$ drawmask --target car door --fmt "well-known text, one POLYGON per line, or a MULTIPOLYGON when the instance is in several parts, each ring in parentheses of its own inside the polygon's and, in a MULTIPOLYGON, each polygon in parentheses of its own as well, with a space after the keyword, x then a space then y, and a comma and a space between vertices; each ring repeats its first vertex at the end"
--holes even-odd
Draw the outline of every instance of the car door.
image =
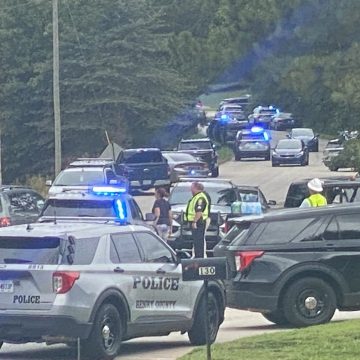
MULTIPOLYGON (((144 263, 142 276, 137 279, 133 286, 141 288, 145 300, 150 298, 152 302, 148 308, 144 309, 144 313, 149 319, 156 314, 156 320, 169 322, 185 320, 191 319, 197 293, 196 292, 190 293, 190 286, 182 281, 182 266, 177 261, 171 249, 159 238, 155 234, 148 232, 136 232, 135 236, 138 244, 141 249, 144 263)), ((141 302, 141 298, 136 299, 141 302)))
POLYGON ((332 265, 341 273, 348 284, 351 292, 358 294, 360 300, 360 221, 359 223, 360 213, 351 213, 349 214, 339 215, 333 218, 328 227, 324 235, 326 242, 326 246, 328 251, 333 253, 332 258, 332 265))

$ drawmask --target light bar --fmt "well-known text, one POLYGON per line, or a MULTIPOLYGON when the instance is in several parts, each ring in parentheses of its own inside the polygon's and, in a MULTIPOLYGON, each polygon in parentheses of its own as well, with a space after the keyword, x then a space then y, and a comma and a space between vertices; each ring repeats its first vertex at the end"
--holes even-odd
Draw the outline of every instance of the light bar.
POLYGON ((105 186, 94 186, 91 191, 97 195, 101 195, 108 196, 122 194, 127 192, 127 189, 123 187, 105 186))
POLYGON ((261 127, 258 126, 254 126, 251 128, 251 132, 255 134, 259 134, 264 132, 264 129, 261 127))
POLYGON ((221 117, 221 121, 227 121, 228 119, 228 115, 224 114, 222 114, 221 117))

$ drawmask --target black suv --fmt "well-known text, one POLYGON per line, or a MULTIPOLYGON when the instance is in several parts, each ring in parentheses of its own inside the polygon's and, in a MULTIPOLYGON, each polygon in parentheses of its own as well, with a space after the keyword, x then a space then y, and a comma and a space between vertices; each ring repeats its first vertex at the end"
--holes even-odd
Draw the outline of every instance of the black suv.
POLYGON ((201 138, 197 139, 182 139, 179 144, 177 149, 178 151, 187 153, 192 155, 199 160, 207 163, 210 170, 212 174, 212 177, 218 177, 219 175, 218 155, 216 151, 216 147, 209 138, 201 138))
POLYGON ((261 216, 240 220, 216 247, 214 252, 215 256, 227 256, 233 279, 227 281, 227 307, 262 312, 265 318, 279 325, 291 324, 295 326, 306 326, 325 323, 331 320, 336 309, 348 311, 360 309, 360 205, 354 204, 308 209, 291 209, 274 212, 261 216))

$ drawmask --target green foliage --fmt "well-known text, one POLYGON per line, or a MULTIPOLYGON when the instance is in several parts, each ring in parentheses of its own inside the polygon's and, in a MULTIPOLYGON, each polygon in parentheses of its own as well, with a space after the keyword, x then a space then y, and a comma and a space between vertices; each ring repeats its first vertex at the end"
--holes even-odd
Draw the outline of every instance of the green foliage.
POLYGON ((344 146, 344 150, 337 156, 332 158, 329 167, 331 169, 347 168, 351 168, 360 173, 360 140, 356 139, 353 139, 346 142, 344 146))

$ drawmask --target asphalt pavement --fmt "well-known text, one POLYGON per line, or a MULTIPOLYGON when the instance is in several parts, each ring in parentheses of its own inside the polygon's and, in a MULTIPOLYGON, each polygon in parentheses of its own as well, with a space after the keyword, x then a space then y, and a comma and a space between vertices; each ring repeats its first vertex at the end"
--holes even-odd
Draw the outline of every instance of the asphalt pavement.
MULTIPOLYGON (((271 168, 271 161, 254 161, 246 160, 238 162, 231 161, 220 166, 220 177, 231 179, 236 184, 260 186, 268 200, 276 200, 279 205, 283 204, 289 184, 295 180, 312 177, 321 177, 334 175, 353 175, 351 171, 332 173, 322 164, 322 150, 326 141, 320 141, 320 153, 310 153, 310 165, 306 167, 292 166, 271 168)), ((190 346, 186 335, 176 333, 163 337, 152 337, 136 339, 124 343, 121 354, 117 359, 130 360, 159 360, 163 359, 174 360, 190 351, 194 347, 190 346)), ((277 326, 273 325, 258 314, 239 310, 227 309, 225 321, 220 329, 217 342, 229 341, 242 337, 282 330, 277 326)), ((26 360, 30 359, 43 360, 69 360, 76 359, 75 351, 65 346, 60 345, 48 346, 40 344, 16 345, 5 344, 0 353, 0 360, 26 360)), ((141 196, 137 196, 137 200, 144 213, 151 210, 154 199, 152 191, 141 196)), ((360 312, 351 312, 347 313, 337 313, 333 319, 340 320, 354 318, 360 318, 360 312)), ((272 141, 274 145, 278 139, 286 135, 282 132, 274 132, 272 141)))

